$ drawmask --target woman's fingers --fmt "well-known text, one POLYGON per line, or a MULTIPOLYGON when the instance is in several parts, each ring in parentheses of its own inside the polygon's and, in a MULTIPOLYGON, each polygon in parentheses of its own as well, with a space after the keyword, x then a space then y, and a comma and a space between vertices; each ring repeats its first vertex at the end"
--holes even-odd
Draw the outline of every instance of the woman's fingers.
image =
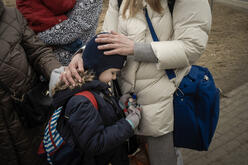
MULTIPOLYGON (((111 49, 113 50, 105 51, 104 50, 104 55, 115 55, 116 54, 123 55, 121 49, 111 49)), ((124 56, 125 56, 125 55, 124 54, 124 56)))
POLYGON ((119 41, 119 39, 114 37, 107 36, 105 37, 100 37, 95 39, 96 42, 99 43, 114 43, 119 41))
MULTIPOLYGON (((111 31, 111 34, 116 35, 118 35, 118 33, 114 31, 111 31)), ((121 34, 120 33, 120 35, 121 35, 121 34)))
MULTIPOLYGON (((83 72, 84 71, 83 64, 82 54, 76 54, 71 61, 69 65, 69 69, 71 73, 71 76, 75 77, 80 83, 82 80, 80 74, 79 76, 79 72, 83 72)), ((71 78, 73 77, 69 77, 67 78, 71 78)))
MULTIPOLYGON (((62 74, 61 72, 60 79, 61 80, 68 86, 69 84, 69 82, 66 78, 66 72, 65 70, 62 74)), ((66 68, 66 67, 65 66, 65 68, 66 68)))
POLYGON ((79 53, 75 55, 71 61, 69 65, 70 65, 76 69, 80 72, 84 72, 83 61, 82 57, 82 53, 79 53))
POLYGON ((82 81, 81 76, 80 77, 79 72, 84 72, 83 62, 82 55, 80 54, 76 54, 71 61, 68 67, 65 67, 65 69, 63 73, 61 74, 60 79, 65 82, 67 86, 71 85, 75 86, 75 82, 73 78, 75 78, 80 82, 82 81))
MULTIPOLYGON (((83 72, 84 72, 83 62, 82 57, 78 60, 78 71, 83 72)), ((80 76, 80 78, 81 78, 81 77, 80 76)))
POLYGON ((109 38, 107 37, 112 38, 112 34, 110 33, 100 33, 102 34, 98 34, 97 37, 98 38, 109 38))
POLYGON ((69 70, 68 66, 65 70, 66 74, 65 72, 66 79, 70 82, 68 83, 72 84, 74 87, 75 83, 75 82, 72 77, 71 70, 69 70))
POLYGON ((99 45, 98 48, 100 50, 105 50, 119 48, 120 46, 121 45, 114 43, 116 44, 111 43, 109 44, 99 45))
POLYGON ((112 31, 111 33, 103 34, 99 34, 95 41, 102 44, 98 46, 99 51, 100 50, 105 50, 104 53, 106 55, 112 55, 116 54, 128 56, 126 55, 132 55, 133 53, 134 47, 134 43, 132 40, 128 39, 128 37, 124 35, 122 35, 112 31))
POLYGON ((74 77, 80 82, 81 82, 81 78, 76 68, 77 68, 75 65, 76 64, 70 65, 69 64, 69 69, 71 73, 70 77, 71 75, 71 78, 74 77))
POLYGON ((61 77, 64 82, 69 86, 70 84, 74 86, 75 84, 75 82, 72 77, 71 72, 68 67, 65 67, 65 69, 64 73, 62 73, 61 77))

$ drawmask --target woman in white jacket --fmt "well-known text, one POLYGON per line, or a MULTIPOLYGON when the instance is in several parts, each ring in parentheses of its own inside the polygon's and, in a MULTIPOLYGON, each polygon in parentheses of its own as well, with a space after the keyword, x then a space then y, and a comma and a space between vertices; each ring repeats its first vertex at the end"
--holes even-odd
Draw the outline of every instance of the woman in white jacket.
POLYGON ((211 25, 211 11, 207 0, 176 0, 172 17, 167 4, 167 0, 123 0, 119 10, 117 0, 110 0, 109 7, 104 20, 103 31, 112 31, 112 34, 103 34, 98 36, 97 42, 106 43, 98 48, 104 50, 106 55, 116 54, 115 53, 128 56, 127 64, 122 71, 120 80, 122 92, 125 93, 134 92, 137 96, 137 102, 143 107, 142 117, 137 134, 147 136, 148 148, 151 164, 157 165, 162 164, 176 164, 176 158, 173 145, 173 138, 172 134, 173 128, 173 94, 184 75, 189 71, 190 67, 200 56, 203 52, 206 46, 211 25), (141 10, 146 7, 156 33, 160 41, 158 42, 153 42, 145 17, 143 10, 141 10), (176 75, 176 79, 170 81, 165 73, 165 69, 175 69, 176 75))
POLYGON ((111 33, 98 35, 96 42, 105 43, 98 49, 105 50, 106 55, 118 54, 127 56, 127 64, 122 70, 120 82, 123 94, 133 92, 137 95, 137 101, 142 107, 142 118, 139 127, 135 134, 146 136, 147 138, 150 163, 153 165, 167 164, 172 165, 176 164, 176 156, 173 143, 173 95, 183 76, 187 74, 191 66, 200 56, 203 52, 206 46, 211 25, 211 11, 207 0, 176 0, 172 16, 167 5, 167 0, 123 0, 122 4, 119 9, 117 0, 110 0, 108 9, 104 20, 103 31, 111 31, 111 33), (156 33, 160 41, 154 42, 150 33, 143 10, 146 6, 150 18, 156 33), (164 69, 174 69, 177 77, 169 81, 164 69))

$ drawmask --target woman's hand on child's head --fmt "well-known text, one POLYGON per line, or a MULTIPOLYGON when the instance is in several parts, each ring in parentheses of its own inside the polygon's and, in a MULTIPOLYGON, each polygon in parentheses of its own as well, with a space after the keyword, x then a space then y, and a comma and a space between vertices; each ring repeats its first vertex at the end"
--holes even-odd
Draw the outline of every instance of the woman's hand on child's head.
POLYGON ((80 78, 79 72, 83 72, 84 71, 82 55, 83 54, 79 53, 75 55, 72 59, 69 65, 66 67, 65 68, 64 72, 61 74, 60 79, 65 82, 68 86, 71 85, 75 86, 75 81, 73 79, 74 76, 80 83, 82 81, 81 76, 80 78))
POLYGON ((134 51, 134 41, 130 40, 127 36, 111 31, 111 33, 106 33, 97 35, 97 37, 95 41, 98 43, 100 43, 103 45, 98 46, 99 51, 100 50, 104 50, 104 54, 107 55, 113 55, 117 54, 126 56, 131 55, 133 55, 134 51))

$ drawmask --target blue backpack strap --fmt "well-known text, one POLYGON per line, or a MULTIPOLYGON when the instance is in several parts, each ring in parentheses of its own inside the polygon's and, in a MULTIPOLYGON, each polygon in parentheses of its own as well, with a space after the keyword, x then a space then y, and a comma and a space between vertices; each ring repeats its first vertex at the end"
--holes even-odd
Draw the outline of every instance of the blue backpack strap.
MULTIPOLYGON (((154 29, 151 21, 148 14, 147 8, 144 8, 144 9, 146 20, 147 21, 150 32, 154 41, 159 41, 159 40, 154 29)), ((176 77, 176 75, 173 69, 167 69, 165 70, 167 75, 170 80, 176 77)))

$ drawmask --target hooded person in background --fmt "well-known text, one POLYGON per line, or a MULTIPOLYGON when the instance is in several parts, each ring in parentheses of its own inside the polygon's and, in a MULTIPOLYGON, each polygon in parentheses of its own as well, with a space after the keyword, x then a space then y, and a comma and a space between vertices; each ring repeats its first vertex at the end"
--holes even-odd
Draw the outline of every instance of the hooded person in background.
MULTIPOLYGON (((45 78, 49 79, 52 70, 61 66, 61 65, 56 59, 51 49, 46 46, 43 42, 38 39, 33 31, 27 26, 27 22, 22 16, 17 9, 5 7, 2 0, 0 0, 0 77, 0 81, 8 87, 11 92, 21 97, 30 89, 35 85, 38 74, 42 74, 45 78)), ((5 90, 0 85, 0 156, 1 164, 6 165, 41 165, 46 162, 40 158, 36 153, 42 134, 42 127, 38 127, 30 129, 25 128, 20 121, 20 119, 13 104, 13 99, 10 93, 5 90)))

